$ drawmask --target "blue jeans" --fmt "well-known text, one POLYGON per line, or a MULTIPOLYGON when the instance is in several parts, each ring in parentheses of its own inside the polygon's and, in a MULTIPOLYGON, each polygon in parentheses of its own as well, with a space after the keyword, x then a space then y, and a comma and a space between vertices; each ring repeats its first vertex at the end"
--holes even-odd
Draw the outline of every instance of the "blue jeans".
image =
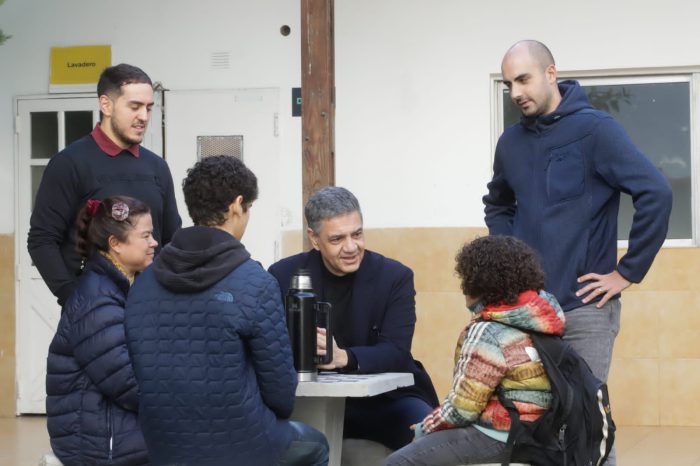
POLYGON ((390 455, 384 462, 384 466, 453 466, 462 464, 501 463, 505 455, 505 444, 482 433, 472 426, 462 428, 449 429, 432 433, 420 438, 390 455))
MULTIPOLYGON (((609 301, 599 310, 593 303, 565 312, 566 324, 564 338, 589 365, 594 375, 601 380, 607 382, 612 356, 614 341, 620 329, 621 305, 619 299, 609 301)), ((606 466, 615 466, 616 460, 614 446, 606 462, 606 466)), ((611 404, 614 412, 614 404, 611 399, 611 404)))
POLYGON ((370 440, 381 443, 394 451, 413 441, 413 435, 410 426, 423 420, 433 410, 426 402, 419 398, 412 396, 406 396, 395 398, 380 395, 375 397, 363 398, 348 398, 346 401, 344 431, 342 435, 346 438, 354 438, 370 440))
POLYGON ((329 447, 325 435, 317 430, 303 423, 295 421, 288 421, 293 431, 293 438, 287 450, 277 464, 280 466, 327 466, 329 461, 329 447))

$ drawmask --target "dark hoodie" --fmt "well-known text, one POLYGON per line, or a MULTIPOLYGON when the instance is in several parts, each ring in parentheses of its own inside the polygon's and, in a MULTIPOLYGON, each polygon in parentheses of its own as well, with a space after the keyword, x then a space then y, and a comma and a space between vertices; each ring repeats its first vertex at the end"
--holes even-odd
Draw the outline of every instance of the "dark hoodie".
POLYGON ((267 465, 276 463, 291 442, 292 429, 287 420, 293 407, 297 378, 294 369, 279 288, 275 279, 253 260, 240 242, 224 231, 206 227, 192 227, 178 231, 149 268, 141 274, 130 292, 126 313, 127 340, 141 394, 139 415, 151 463, 205 466, 227 464, 267 465))
POLYGON ((629 281, 637 283, 644 278, 665 238, 671 209, 672 193, 668 182, 655 166, 634 146, 621 125, 606 113, 596 110, 590 105, 582 88, 574 81, 564 81, 558 84, 563 99, 555 112, 531 118, 523 117, 520 123, 508 128, 499 139, 495 153, 493 178, 483 199, 485 206, 485 220, 491 234, 512 235, 524 241, 539 252, 546 275, 546 289, 552 291, 565 311, 582 306, 581 299, 574 295, 584 285, 577 282, 578 277, 587 273, 606 274, 616 270, 629 281), (617 262, 617 220, 621 191, 631 194, 635 209, 627 253, 617 262))
POLYGON ((250 255, 242 244, 233 236, 219 229, 199 226, 179 230, 174 236, 172 242, 165 247, 154 262, 153 267, 156 279, 166 288, 174 292, 185 293, 199 292, 208 288, 226 276, 248 259, 250 255))

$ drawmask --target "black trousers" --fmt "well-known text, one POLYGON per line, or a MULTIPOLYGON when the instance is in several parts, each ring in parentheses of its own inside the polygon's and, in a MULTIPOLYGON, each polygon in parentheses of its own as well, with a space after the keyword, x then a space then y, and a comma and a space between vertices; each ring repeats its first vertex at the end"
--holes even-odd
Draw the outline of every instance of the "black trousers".
POLYGON ((344 429, 344 438, 355 438, 371 440, 381 443, 391 449, 396 450, 410 443, 413 439, 413 432, 409 427, 423 420, 433 410, 426 402, 417 397, 409 396, 394 399, 380 395, 375 397, 361 398, 347 398, 346 403, 344 429))

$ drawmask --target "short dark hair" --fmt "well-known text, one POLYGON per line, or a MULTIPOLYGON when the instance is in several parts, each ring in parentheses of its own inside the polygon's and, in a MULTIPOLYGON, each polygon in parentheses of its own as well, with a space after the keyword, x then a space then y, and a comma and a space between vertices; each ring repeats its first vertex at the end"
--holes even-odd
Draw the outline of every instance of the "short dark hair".
POLYGON ((244 209, 257 199, 258 194, 257 177, 241 160, 232 156, 218 155, 207 157, 199 161, 187 171, 187 175, 182 184, 186 203, 189 214, 195 224, 205 226, 215 226, 222 225, 226 220, 226 214, 231 203, 235 201, 238 196, 242 196, 244 209))
POLYGON ((319 234, 321 221, 351 213, 357 211, 362 218, 361 210, 357 199, 350 191, 342 187, 329 186, 320 189, 313 194, 308 200, 305 206, 305 216, 308 226, 315 234, 319 234))
POLYGON ((464 294, 480 300, 484 305, 501 304, 516 304, 519 294, 528 290, 534 290, 538 291, 544 289, 544 273, 534 250, 523 242, 513 237, 496 235, 478 238, 464 245, 456 255, 456 271, 461 280, 461 288, 464 294))
POLYGON ((148 84, 152 86, 152 82, 150 78, 144 71, 137 67, 132 65, 122 63, 117 65, 106 68, 101 72, 97 87, 97 93, 98 97, 105 95, 112 97, 121 95, 122 91, 121 87, 128 84, 141 83, 148 84))
POLYGON ((87 259, 96 249, 105 252, 109 252, 109 239, 111 235, 122 242, 126 242, 129 232, 135 227, 138 216, 150 213, 149 206, 137 199, 126 196, 110 196, 101 201, 95 200, 89 200, 80 210, 76 219, 76 250, 81 258, 87 259), (113 211, 114 206, 119 203, 123 203, 128 210, 124 210, 123 206, 119 206, 116 215, 113 211))

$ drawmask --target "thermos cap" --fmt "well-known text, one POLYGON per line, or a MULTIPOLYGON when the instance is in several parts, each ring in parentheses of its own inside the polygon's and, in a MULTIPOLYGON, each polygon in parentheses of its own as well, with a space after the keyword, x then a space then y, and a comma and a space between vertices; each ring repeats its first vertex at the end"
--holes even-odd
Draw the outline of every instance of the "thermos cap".
POLYGON ((298 269, 296 273, 292 276, 290 285, 290 289, 305 290, 312 290, 312 287, 310 271, 306 269, 298 269))

